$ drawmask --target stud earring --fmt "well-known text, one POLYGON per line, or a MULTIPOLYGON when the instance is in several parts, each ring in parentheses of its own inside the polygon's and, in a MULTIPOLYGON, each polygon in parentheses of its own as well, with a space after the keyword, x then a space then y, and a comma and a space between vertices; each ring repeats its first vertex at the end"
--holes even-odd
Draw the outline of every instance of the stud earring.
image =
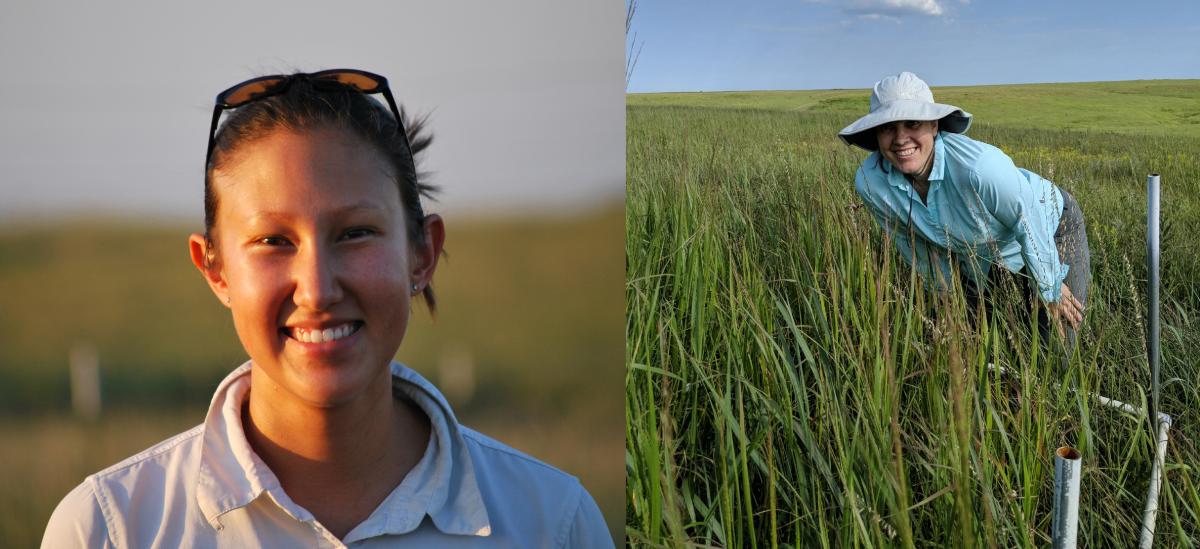
POLYGON ((225 301, 226 305, 229 305, 231 301, 230 295, 229 297, 228 294, 225 298, 225 301))

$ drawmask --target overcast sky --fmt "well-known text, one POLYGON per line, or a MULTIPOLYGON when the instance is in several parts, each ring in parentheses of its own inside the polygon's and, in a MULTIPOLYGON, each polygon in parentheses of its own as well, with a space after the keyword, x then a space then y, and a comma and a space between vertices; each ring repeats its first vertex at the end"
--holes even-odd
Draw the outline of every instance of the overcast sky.
POLYGON ((885 75, 910 70, 935 85, 1087 81, 1200 77, 1200 3, 1195 0, 1132 2, 1125 0, 761 0, 749 1, 639 1, 633 24, 641 50, 630 84, 631 92, 792 89, 866 88, 885 75))
POLYGON ((387 76, 398 100, 417 112, 431 112, 435 140, 422 165, 445 190, 435 212, 567 211, 622 199, 624 187, 624 8, 619 2, 542 0, 446 2, 418 1, 336 2, 307 0, 246 2, 80 2, 4 0, 0 10, 0 221, 87 213, 201 220, 203 160, 213 99, 220 90, 252 76, 339 67, 361 68, 387 76))

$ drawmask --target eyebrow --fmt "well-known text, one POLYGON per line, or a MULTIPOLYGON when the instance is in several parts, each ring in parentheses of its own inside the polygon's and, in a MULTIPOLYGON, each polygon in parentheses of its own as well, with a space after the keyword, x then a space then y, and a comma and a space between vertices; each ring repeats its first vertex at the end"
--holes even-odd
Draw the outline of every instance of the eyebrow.
MULTIPOLYGON (((340 217, 360 211, 386 213, 388 209, 373 202, 359 202, 352 204, 338 207, 329 212, 330 217, 340 217)), ((263 220, 268 220, 287 219, 291 216, 285 213, 266 210, 251 213, 248 218, 251 223, 263 220)))

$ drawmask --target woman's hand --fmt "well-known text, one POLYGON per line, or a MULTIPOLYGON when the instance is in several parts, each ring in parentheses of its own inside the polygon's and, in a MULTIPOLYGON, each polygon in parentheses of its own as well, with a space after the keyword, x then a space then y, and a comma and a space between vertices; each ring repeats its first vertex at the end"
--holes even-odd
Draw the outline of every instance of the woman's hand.
MULTIPOLYGON (((1066 320, 1074 330, 1078 330, 1083 318, 1083 312, 1084 306, 1071 292, 1067 285, 1062 284, 1060 302, 1055 302, 1047 303, 1051 318, 1057 321, 1066 320)), ((1063 328, 1060 322, 1055 322, 1060 335, 1065 337, 1063 328)))

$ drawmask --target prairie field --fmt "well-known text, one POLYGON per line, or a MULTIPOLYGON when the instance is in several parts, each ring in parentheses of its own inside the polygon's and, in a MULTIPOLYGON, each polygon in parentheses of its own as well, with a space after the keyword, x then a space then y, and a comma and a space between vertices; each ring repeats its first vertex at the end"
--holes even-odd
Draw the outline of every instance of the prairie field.
MULTIPOLYGON (((246 359, 227 310, 217 302, 187 257, 187 227, 104 219, 0 226, 0 462, 0 547, 36 547, 54 505, 83 478, 201 421, 218 381, 246 359), (97 420, 72 417, 67 362, 72 349, 83 344, 95 350, 99 360, 104 408, 97 420)), ((617 203, 570 215, 465 219, 447 216, 447 251, 433 284, 439 294, 436 319, 418 304, 397 358, 437 384, 454 407, 461 422, 577 476, 597 500, 616 539, 620 540, 623 525, 621 388, 622 318, 622 210, 617 203)))
POLYGON ((1192 547, 1200 540, 1200 244, 1200 80, 1176 80, 934 88, 934 97, 976 115, 968 136, 999 146, 1020 166, 1040 174, 1074 195, 1083 210, 1091 249, 1092 283, 1078 348, 1064 361, 1059 339, 1043 340, 1027 320, 1029 303, 1001 298, 994 312, 972 326, 960 291, 929 291, 894 250, 853 190, 854 172, 867 153, 844 146, 835 133, 868 110, 869 90, 640 94, 627 97, 626 312, 626 541, 635 546, 805 547, 1036 547, 1050 544, 1055 449, 1071 445, 1083 454, 1078 540, 1086 547, 1124 547, 1137 545, 1156 442, 1149 417, 1097 405, 1096 394, 1144 407, 1151 397, 1146 332, 1146 175, 1158 172, 1162 177, 1161 411, 1172 416, 1154 543, 1161 547, 1192 547))

